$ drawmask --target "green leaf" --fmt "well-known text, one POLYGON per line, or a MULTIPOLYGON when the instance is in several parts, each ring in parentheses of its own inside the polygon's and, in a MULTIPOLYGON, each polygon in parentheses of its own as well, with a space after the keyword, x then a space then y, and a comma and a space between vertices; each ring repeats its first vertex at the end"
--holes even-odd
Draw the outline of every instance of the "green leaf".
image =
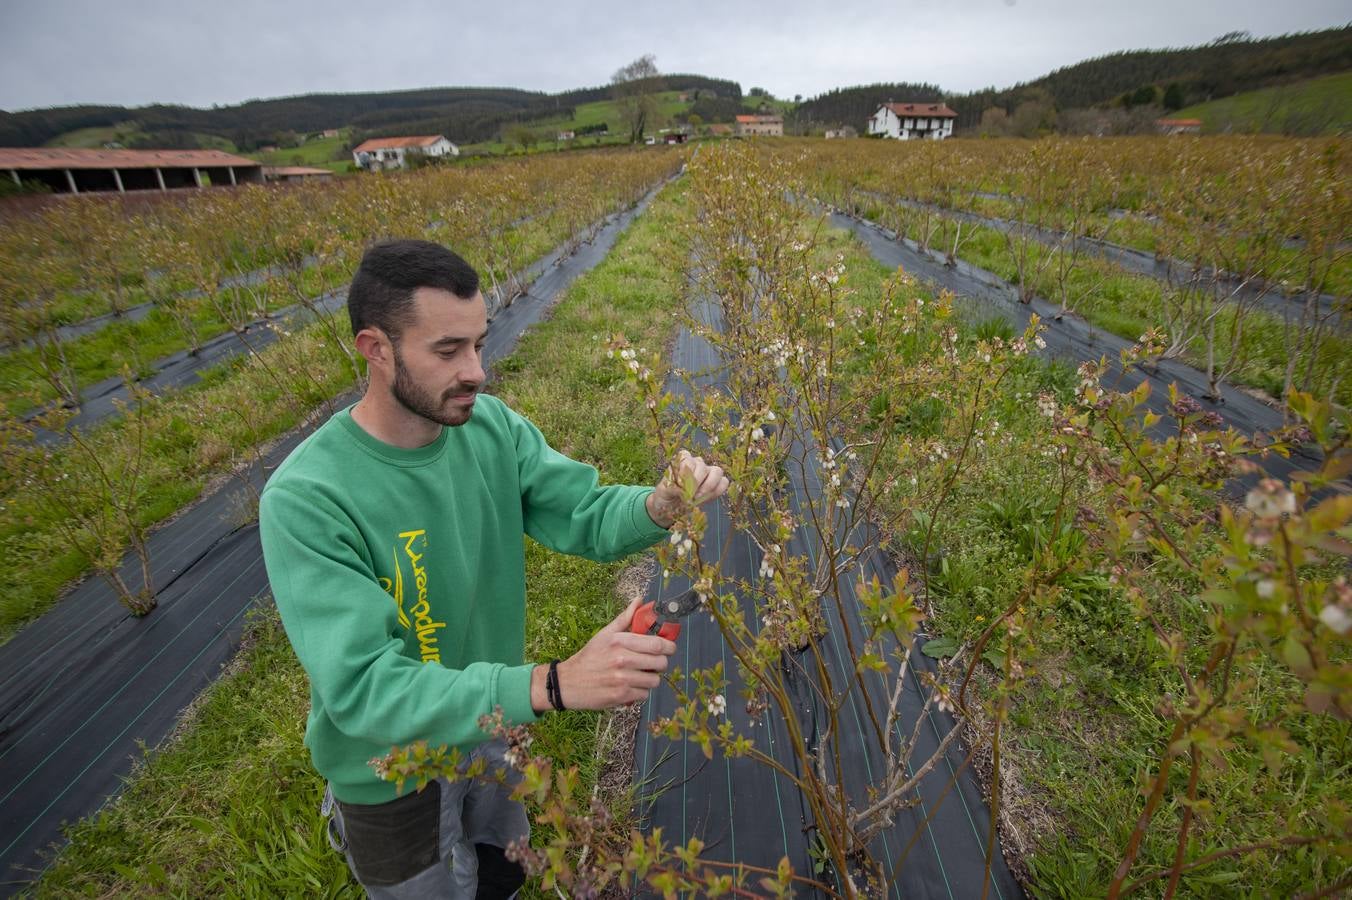
POLYGON ((956 654, 958 647, 957 641, 950 637, 941 637, 927 641, 921 651, 927 656, 938 659, 951 657, 956 654))
POLYGON ((1307 648, 1293 636, 1288 636, 1283 644, 1282 653, 1283 659, 1293 672, 1299 675, 1309 674, 1313 668, 1313 661, 1307 648))

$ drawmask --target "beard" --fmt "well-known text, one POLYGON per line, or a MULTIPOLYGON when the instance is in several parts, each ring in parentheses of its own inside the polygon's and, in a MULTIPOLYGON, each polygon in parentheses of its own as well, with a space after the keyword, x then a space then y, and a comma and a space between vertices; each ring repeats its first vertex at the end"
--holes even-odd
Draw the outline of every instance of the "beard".
POLYGON ((453 427, 465 424, 472 416, 472 407, 447 407, 446 403, 452 396, 477 393, 477 386, 460 384, 442 394, 439 398, 415 382, 404 365, 398 349, 394 347, 395 377, 392 390, 393 398, 408 411, 432 422, 445 426, 453 427))

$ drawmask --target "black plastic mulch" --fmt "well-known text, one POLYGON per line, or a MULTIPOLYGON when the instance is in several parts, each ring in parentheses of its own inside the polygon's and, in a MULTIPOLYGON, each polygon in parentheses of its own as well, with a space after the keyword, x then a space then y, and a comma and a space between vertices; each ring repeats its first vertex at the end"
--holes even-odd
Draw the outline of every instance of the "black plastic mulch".
MULTIPOLYGON (((1177 259, 1158 258, 1152 253, 1103 239, 1084 236, 1073 241, 1079 251, 1114 263, 1128 272, 1175 284, 1187 284, 1195 278, 1201 286, 1213 282, 1226 291, 1231 300, 1249 307, 1260 308, 1291 322, 1299 319, 1307 299, 1313 299, 1317 317, 1322 321, 1330 321, 1347 326, 1352 312, 1347 299, 1326 293, 1311 295, 1299 292, 1288 295, 1280 288, 1255 278, 1243 279, 1216 273, 1213 269, 1195 266, 1177 259)), ((890 201, 878 193, 867 194, 883 202, 895 202, 911 208, 927 208, 948 218, 992 228, 1003 233, 1020 232, 1047 246, 1061 246, 1067 238, 1063 232, 963 210, 957 210, 911 200, 890 201)))
MULTIPOLYGON (((1036 313, 1046 327, 1043 337, 1048 347, 1040 355, 1073 365, 1107 356, 1109 367, 1102 384, 1116 390, 1131 390, 1144 381, 1152 386, 1147 408, 1165 417, 1158 430, 1167 427, 1169 384, 1177 384, 1181 393, 1197 401, 1205 409, 1218 413, 1227 425, 1245 434, 1270 433, 1282 427, 1282 413, 1227 382, 1220 385, 1221 403, 1205 398, 1210 386, 1204 373, 1178 360, 1162 360, 1150 371, 1135 366, 1122 370, 1119 353, 1132 343, 1072 315, 1056 321, 1058 306, 1036 296, 1030 304, 1019 303, 1015 290, 1000 277, 959 259, 953 268, 922 252, 909 239, 898 241, 894 233, 874 224, 837 213, 830 214, 830 225, 850 230, 864 242, 874 259, 890 268, 901 268, 920 280, 950 291, 970 303, 972 308, 1003 316, 1020 332, 1036 313)), ((1317 447, 1302 447, 1286 459, 1273 453, 1257 461, 1271 475, 1286 480, 1296 471, 1317 469, 1323 458, 1317 447)), ((1257 479, 1256 475, 1235 480, 1232 490, 1252 485, 1257 479)))
MULTIPOLYGON (((213 681, 239 644, 247 612, 268 588, 251 507, 269 473, 328 413, 282 439, 266 456, 263 469, 254 467, 190 508, 151 536, 152 580, 158 592, 158 608, 143 620, 130 617, 101 578, 84 581, 55 607, 0 648, 0 896, 15 893, 44 870, 53 842, 61 843, 61 824, 90 816, 119 791, 144 745, 154 747, 172 731, 181 712, 213 681)), ((483 351, 489 365, 510 353, 525 329, 542 318, 569 284, 603 260, 619 235, 656 194, 657 187, 633 209, 609 217, 593 239, 565 258, 559 250, 530 267, 535 278, 529 291, 494 316, 483 351)), ((133 587, 142 584, 138 566, 129 558, 122 572, 133 587)), ((353 393, 333 401, 334 411, 357 399, 353 393)))
MULTIPOLYGON (((278 311, 268 318, 255 320, 239 331, 226 331, 205 341, 196 353, 183 349, 149 364, 150 373, 138 379, 138 386, 156 395, 194 385, 210 370, 232 359, 258 352, 276 342, 281 336, 281 332, 302 327, 320 315, 345 315, 346 292, 337 290, 312 299, 310 306, 295 304, 278 311)), ((84 430, 120 413, 121 406, 130 398, 127 385, 120 376, 107 378, 82 390, 80 406, 67 427, 84 430)), ((532 284, 532 291, 545 292, 552 290, 547 280, 567 255, 562 247, 527 266, 521 277, 522 282, 532 284)), ((38 437, 41 443, 51 446, 68 440, 65 434, 41 430, 38 437)), ((490 310, 497 310, 502 305, 496 296, 486 297, 490 310)), ((267 272, 252 275, 261 279, 267 272)), ((583 245, 579 253, 585 252, 588 245, 583 245)))
MULTIPOLYGON (((652 737, 647 725, 674 712, 675 694, 662 688, 648 702, 635 750, 634 769, 644 830, 660 829, 667 845, 684 845, 693 835, 706 843, 704 858, 772 869, 787 855, 797 874, 814 874, 811 814, 788 779, 765 766, 716 754, 707 760, 697 744, 652 737)), ((1118 353, 1130 343, 1072 316, 1055 321, 1056 306, 1040 298, 1023 305, 1007 281, 962 261, 952 268, 872 223, 832 213, 829 224, 858 234, 877 261, 958 295, 976 309, 1001 314, 1021 331, 1035 312, 1047 326, 1043 355, 1075 364, 1107 355, 1111 366, 1105 384, 1123 390, 1151 381, 1150 409, 1165 414, 1171 383, 1244 433, 1269 432, 1282 426, 1282 414, 1240 390, 1223 384, 1221 404, 1206 400, 1207 384, 1204 374, 1178 361, 1163 361, 1154 372, 1120 368, 1118 353)), ((981 897, 990 814, 957 741, 919 785, 915 805, 898 812, 895 825, 875 839, 871 854, 893 869, 890 897, 981 897)), ((842 765, 847 793, 857 800, 866 785, 876 784, 881 768, 877 746, 865 737, 873 727, 866 708, 886 709, 880 683, 868 684, 866 692, 850 681, 844 635, 861 633, 852 587, 861 577, 889 584, 896 569, 882 553, 861 558, 840 579, 844 609, 826 604, 829 633, 818 648, 834 684, 851 686, 839 718, 843 732, 853 728, 842 765)), ((685 673, 722 663, 727 679, 728 716, 736 729, 780 764, 795 770, 787 729, 774 708, 754 723, 742 707, 736 661, 710 616, 696 612, 683 630, 673 663, 685 673)), ((795 715, 809 743, 822 728, 821 699, 810 655, 786 653, 781 662, 797 687, 795 715)), ((673 365, 694 374, 695 390, 717 389, 719 362, 708 343, 684 330, 678 340, 673 365)), ((922 710, 927 692, 916 671, 935 672, 935 661, 915 653, 902 701, 897 739, 909 734, 922 710)), ((753 582, 760 568, 761 551, 749 537, 735 533, 720 566, 725 576, 753 582)), ((926 760, 955 723, 950 715, 931 709, 912 762, 926 760)), ((1281 478, 1319 465, 1319 451, 1305 447, 1288 459, 1273 455, 1260 461, 1265 469, 1281 478)), ((817 468, 811 464, 790 468, 795 512, 821 491, 817 468)), ((989 896, 1003 898, 1024 896, 998 852, 992 862, 989 896)), ((721 547, 731 525, 721 506, 710 515, 706 546, 721 547)), ((816 560, 815 536, 801 529, 789 551, 816 560)), ((675 594, 689 585, 655 580, 647 599, 675 594)), ((862 522, 849 546, 877 544, 862 522)), ((750 598, 739 597, 748 622, 758 622, 750 598)), ((1231 484, 1230 491, 1243 490, 1256 476, 1231 484)), ((684 386, 673 382, 668 389, 684 394, 684 386)), ((692 692, 695 685, 686 674, 684 689, 692 692)), ((705 304, 706 323, 717 314, 705 304)), ((837 886, 829 872, 817 876, 837 886)))
MULTIPOLYGON (((765 765, 743 758, 731 760, 717 751, 707 760, 697 744, 652 736, 647 725, 674 712, 675 694, 662 687, 647 702, 633 760, 642 829, 659 829, 666 844, 684 846, 693 835, 706 844, 702 858, 774 870, 786 856, 796 872, 840 888, 832 872, 818 872, 812 849, 816 824, 801 794, 789 779, 765 765)), ((958 742, 951 744, 939 764, 921 781, 908 806, 872 841, 871 854, 889 868, 888 897, 978 897, 984 881, 989 812, 958 742)), ((840 779, 856 805, 864 800, 866 787, 879 784, 885 767, 867 707, 884 723, 888 702, 884 681, 875 674, 860 686, 853 678, 847 634, 857 643, 863 634, 853 587, 860 577, 891 583, 896 569, 885 554, 873 552, 839 575, 842 606, 823 600, 828 633, 809 650, 784 652, 780 664, 793 693, 793 716, 810 751, 822 746, 828 722, 815 653, 829 673, 839 703, 840 767, 829 757, 827 771, 840 779)), ((722 664, 726 678, 727 717, 736 729, 787 770, 798 772, 785 717, 774 705, 753 723, 744 707, 736 659, 709 614, 697 611, 684 626, 672 664, 684 673, 684 690, 694 692, 690 671, 722 664)), ((810 503, 821 505, 822 487, 816 466, 789 429, 781 439, 793 441, 788 468, 790 487, 786 497, 800 523, 809 520, 801 511, 810 503)), ((696 391, 715 390, 719 382, 717 354, 705 340, 682 330, 672 364, 692 374, 696 391)), ((904 687, 893 745, 910 737, 929 691, 920 683, 917 668, 933 672, 934 661, 916 652, 904 687)), ((727 554, 719 561, 723 575, 754 584, 761 565, 762 551, 748 535, 733 532, 727 554)), ((918 744, 907 765, 922 765, 956 724, 951 717, 932 708, 920 726, 918 744)), ((996 844, 989 897, 1023 897, 996 844)), ((842 514, 836 529, 837 539, 853 549, 877 544, 867 523, 849 524, 842 514)), ((704 546, 722 549, 731 527, 723 503, 711 508, 704 546)), ((802 526, 786 551, 817 562, 822 551, 815 533, 802 526)), ((688 584, 653 580, 649 600, 683 590, 688 584)), ((741 607, 754 632, 761 623, 750 597, 740 596, 741 607)), ((707 323, 716 320, 717 312, 706 302, 700 309, 707 323)), ((685 387, 673 382, 668 389, 683 394, 685 387)), ((746 883, 757 890, 759 874, 746 883)))

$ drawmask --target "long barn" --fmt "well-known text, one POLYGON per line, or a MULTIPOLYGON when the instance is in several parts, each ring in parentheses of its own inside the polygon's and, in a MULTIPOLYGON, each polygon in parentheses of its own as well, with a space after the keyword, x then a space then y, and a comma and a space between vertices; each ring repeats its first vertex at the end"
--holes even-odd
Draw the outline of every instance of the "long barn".
POLYGON ((63 148, 0 148, 0 174, 5 173, 18 185, 26 181, 40 181, 59 193, 80 193, 98 191, 164 190, 264 182, 263 166, 256 161, 216 150, 118 150, 63 148))

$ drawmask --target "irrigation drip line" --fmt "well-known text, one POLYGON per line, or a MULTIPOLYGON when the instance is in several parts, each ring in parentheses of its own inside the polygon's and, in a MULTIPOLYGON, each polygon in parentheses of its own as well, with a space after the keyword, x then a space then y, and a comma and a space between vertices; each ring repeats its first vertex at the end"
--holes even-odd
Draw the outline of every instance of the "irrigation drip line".
MULTIPOLYGON (((268 589, 256 525, 240 525, 241 514, 274 468, 326 417, 288 434, 235 481, 203 499, 149 538, 153 581, 159 585, 157 610, 139 620, 125 611, 102 579, 89 579, 0 648, 0 890, 0 897, 17 893, 45 870, 53 844, 62 842, 61 825, 92 815, 119 792, 145 746, 154 747, 172 732, 183 710, 217 678, 239 645, 247 612, 268 589)), ((535 277, 527 293, 496 312, 483 348, 486 368, 512 352, 526 328, 541 320, 571 283, 601 262, 630 222, 642 213, 668 179, 651 189, 634 208, 607 216, 592 240, 566 256, 560 249, 529 267, 535 277)), ((138 563, 128 556, 121 571, 134 590, 142 584, 138 563)), ((357 399, 351 391, 330 404, 334 410, 357 399)))

